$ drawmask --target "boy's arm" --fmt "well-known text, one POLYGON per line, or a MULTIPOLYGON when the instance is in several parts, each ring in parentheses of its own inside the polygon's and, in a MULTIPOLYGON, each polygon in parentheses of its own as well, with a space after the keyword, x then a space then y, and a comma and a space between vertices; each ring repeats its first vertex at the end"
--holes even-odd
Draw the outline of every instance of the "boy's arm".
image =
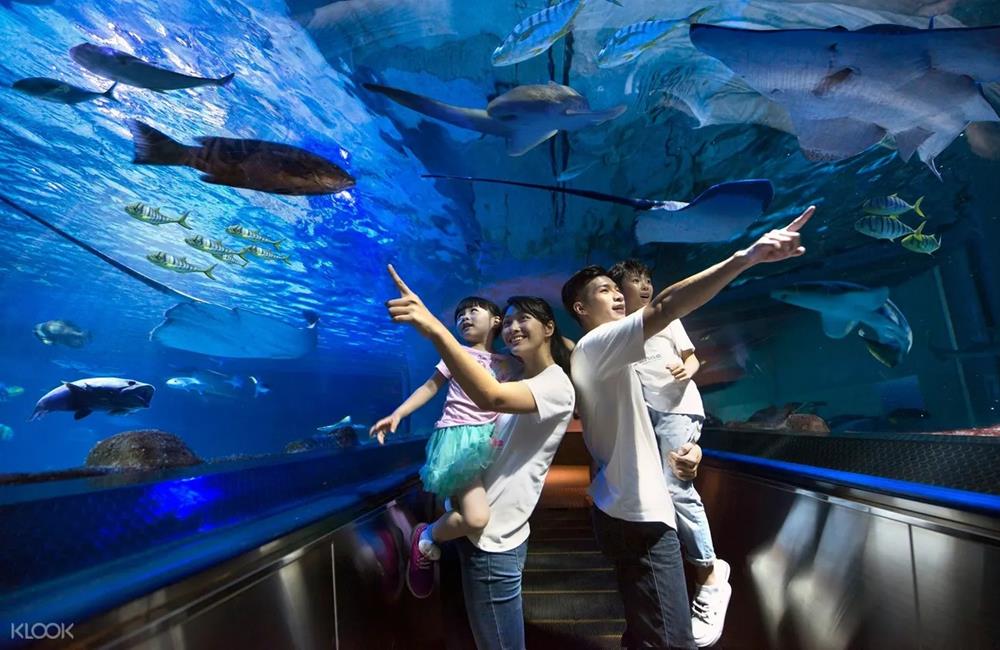
POLYGON ((693 350, 688 350, 682 353, 683 360, 681 364, 672 363, 668 364, 667 368, 671 373, 675 380, 679 382, 690 381, 700 368, 700 363, 693 350))
POLYGON ((710 300, 744 271, 759 263, 775 262, 804 254, 805 250, 800 244, 799 232, 815 211, 815 207, 811 206, 785 228, 770 231, 746 249, 738 251, 725 260, 703 271, 670 286, 659 293, 643 311, 643 332, 646 339, 666 328, 673 320, 684 317, 710 300))
POLYGON ((386 433, 395 433, 401 420, 414 412, 423 406, 435 396, 439 389, 446 381, 445 377, 436 370, 433 375, 423 384, 419 387, 401 404, 388 416, 380 420, 372 426, 369 433, 370 437, 377 437, 380 444, 384 444, 386 433))
POLYGON ((686 351, 683 355, 683 364, 688 373, 691 378, 697 373, 700 368, 700 361, 697 357, 694 351, 686 351))

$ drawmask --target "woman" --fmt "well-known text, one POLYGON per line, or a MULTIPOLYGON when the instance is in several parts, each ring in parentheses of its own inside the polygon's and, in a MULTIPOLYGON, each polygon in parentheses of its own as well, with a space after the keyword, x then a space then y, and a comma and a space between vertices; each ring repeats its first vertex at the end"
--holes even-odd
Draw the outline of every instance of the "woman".
POLYGON ((385 304, 394 322, 407 323, 432 342, 454 378, 479 408, 500 413, 495 429, 496 455, 482 477, 492 515, 482 533, 459 539, 464 596, 473 634, 480 650, 524 648, 524 630, 521 597, 521 577, 527 550, 528 520, 537 503, 552 459, 571 419, 576 396, 569 376, 569 355, 549 304, 539 298, 515 297, 509 299, 502 320, 501 336, 509 351, 523 363, 523 380, 501 384, 465 352, 462 346, 389 265, 388 269, 401 295, 385 304))

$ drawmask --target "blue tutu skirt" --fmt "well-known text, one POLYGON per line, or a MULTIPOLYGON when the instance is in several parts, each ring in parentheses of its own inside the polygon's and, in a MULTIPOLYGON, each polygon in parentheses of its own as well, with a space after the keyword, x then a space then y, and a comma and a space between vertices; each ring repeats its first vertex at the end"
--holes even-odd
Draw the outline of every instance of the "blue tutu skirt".
POLYGON ((443 497, 453 496, 471 484, 491 463, 495 449, 492 440, 494 423, 479 425, 467 425, 444 427, 435 430, 428 442, 426 449, 426 462, 419 472, 425 490, 443 497))

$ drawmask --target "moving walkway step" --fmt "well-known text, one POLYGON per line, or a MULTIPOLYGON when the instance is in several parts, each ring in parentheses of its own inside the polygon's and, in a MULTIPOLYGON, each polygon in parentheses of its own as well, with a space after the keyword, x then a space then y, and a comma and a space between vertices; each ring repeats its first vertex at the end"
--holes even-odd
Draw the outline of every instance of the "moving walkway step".
POLYGON ((598 550, 591 526, 590 512, 587 508, 555 509, 537 509, 531 521, 532 532, 523 578, 522 593, 526 626, 526 640, 528 647, 552 649, 570 648, 583 650, 618 647, 624 626, 624 613, 613 568, 598 550))

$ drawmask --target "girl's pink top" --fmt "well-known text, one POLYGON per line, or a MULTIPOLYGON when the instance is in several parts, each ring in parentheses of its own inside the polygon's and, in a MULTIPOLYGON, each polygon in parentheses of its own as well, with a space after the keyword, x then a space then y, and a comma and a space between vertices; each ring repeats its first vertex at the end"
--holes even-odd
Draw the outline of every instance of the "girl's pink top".
MULTIPOLYGON (((448 380, 448 390, 445 400, 442 415, 435 425, 436 428, 456 426, 479 425, 493 423, 498 416, 496 412, 480 410, 453 378, 445 363, 441 360, 435 368, 448 380)), ((466 352, 499 381, 508 381, 517 375, 520 364, 515 358, 505 355, 478 350, 464 346, 466 352)))

